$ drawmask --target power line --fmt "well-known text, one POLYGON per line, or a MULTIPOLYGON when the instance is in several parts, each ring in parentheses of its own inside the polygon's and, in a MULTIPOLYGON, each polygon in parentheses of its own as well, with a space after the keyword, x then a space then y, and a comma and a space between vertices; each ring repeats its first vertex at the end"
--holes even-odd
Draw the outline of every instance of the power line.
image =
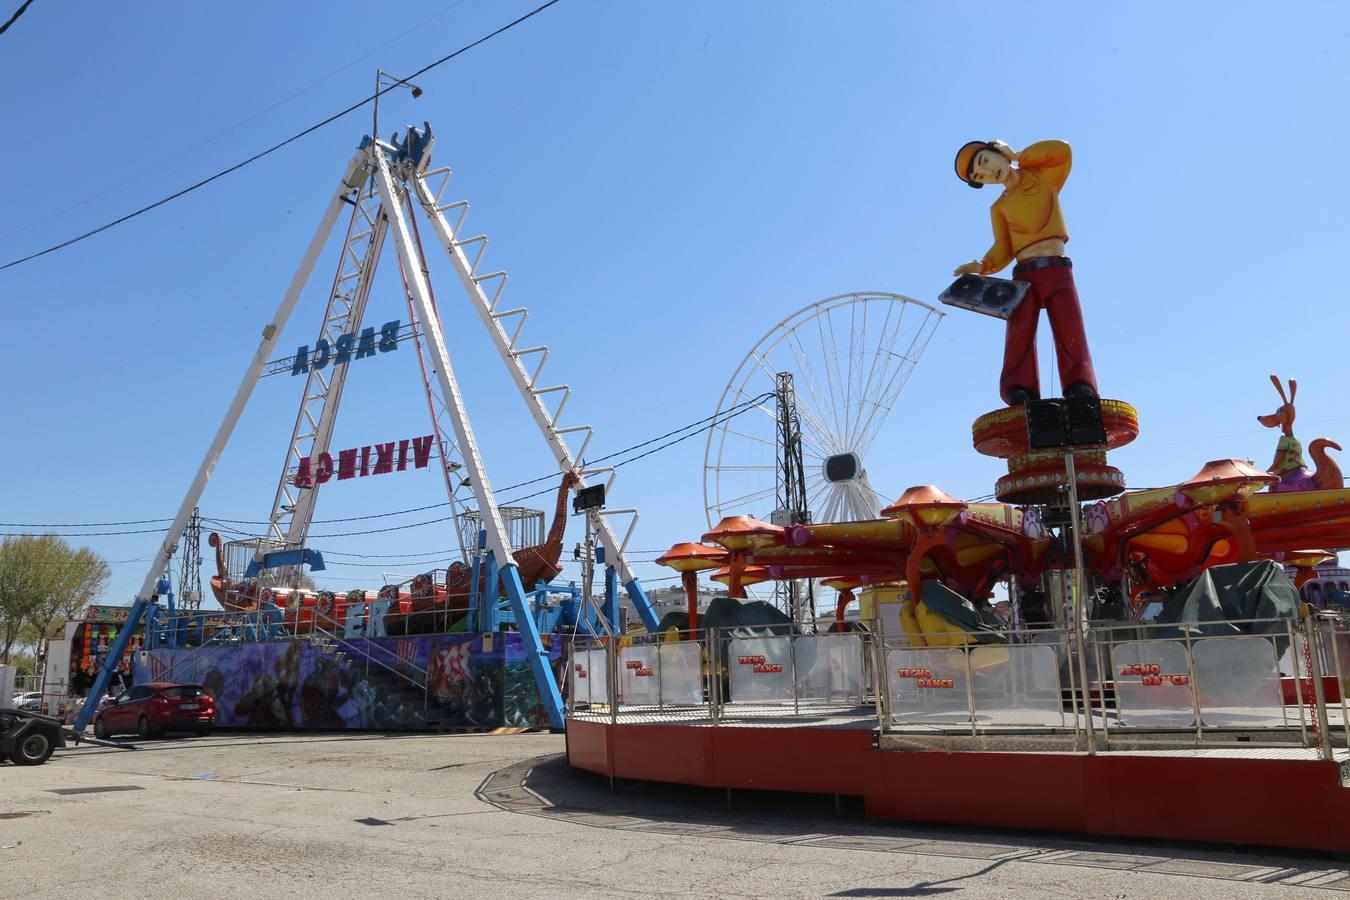
MULTIPOLYGON (((726 410, 687 424, 661 435, 593 460, 586 460, 585 465, 594 465, 648 446, 665 438, 684 432, 701 425, 705 426, 682 437, 631 459, 616 464, 613 468, 618 468, 705 431, 737 416, 773 394, 766 393, 731 407, 726 410)), ((390 517, 441 508, 451 505, 446 501, 423 506, 367 515, 326 519, 315 519, 310 524, 332 524, 390 517)), ((559 473, 550 473, 539 477, 493 489, 495 493, 503 493, 559 477, 559 473)), ((271 522, 260 520, 243 520, 211 517, 210 521, 234 524, 267 525, 271 522)), ((498 503, 503 506, 551 493, 555 488, 550 488, 498 503)))
POLYGON ((30 532, 0 532, 0 537, 26 537, 51 536, 63 538, 80 538, 96 536, 110 536, 161 533, 169 531, 165 528, 121 531, 105 532, 63 533, 51 533, 40 535, 35 535, 30 532))
POLYGON ((21 17, 34 0, 24 0, 23 3, 10 18, 10 19, 0 26, 0 35, 6 31, 21 17))
POLYGON ((0 265, 2 271, 49 254, 85 240, 178 199, 239 170, 340 119, 409 81, 451 60, 520 24, 559 2, 559 0, 548 0, 542 5, 486 35, 421 68, 395 83, 380 89, 370 96, 237 163, 180 190, 95 228, 44 249, 0 265))
POLYGON ((466 0, 456 2, 389 39, 303 88, 277 101, 218 133, 184 150, 117 184, 111 186, 83 200, 1 235, 2 241, 77 209, 131 184, 160 169, 209 145, 306 93, 406 36, 459 7, 466 0))
MULTIPOLYGON (((767 393, 710 416, 587 463, 587 465, 621 456, 674 435, 680 436, 628 459, 615 463, 613 468, 617 469, 647 457, 682 442, 747 412, 759 402, 771 395, 767 393)), ((312 524, 332 524, 388 517, 449 506, 449 501, 420 507, 362 516, 315 520, 312 524)), ((0 527, 39 528, 56 527, 98 527, 171 521, 170 519, 148 519, 114 523, 66 523, 62 524, 0 523, 0 527)), ((371 530, 325 535, 311 535, 316 538, 341 537, 389 532, 445 522, 456 517, 448 516, 422 522, 371 530)), ((252 536, 228 525, 243 524, 266 525, 271 523, 260 520, 237 520, 203 516, 203 521, 219 526, 221 530, 245 536, 252 536)), ((82 537, 165 532, 167 528, 139 530, 110 532, 92 532, 55 535, 61 537, 82 537)), ((561 477, 559 472, 497 489, 502 492, 561 477)), ((545 494, 551 493, 557 488, 551 487, 534 493, 498 502, 501 507, 545 494)), ((0 536, 22 536, 17 534, 0 533, 0 536)))
POLYGON ((0 523, 0 527, 45 528, 59 528, 72 527, 76 528, 97 527, 107 527, 146 524, 152 524, 162 522, 172 522, 172 517, 155 519, 133 520, 117 522, 69 523, 0 523))

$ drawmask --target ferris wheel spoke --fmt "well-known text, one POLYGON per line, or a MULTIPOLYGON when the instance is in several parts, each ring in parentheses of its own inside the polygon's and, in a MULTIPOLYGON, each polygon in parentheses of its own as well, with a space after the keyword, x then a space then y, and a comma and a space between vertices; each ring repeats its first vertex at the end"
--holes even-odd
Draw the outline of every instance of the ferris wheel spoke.
POLYGON ((853 520, 868 520, 878 518, 879 512, 873 494, 870 490, 864 490, 862 485, 856 481, 848 485, 848 501, 853 520))
POLYGON ((885 390, 873 401, 859 433, 853 437, 853 442, 860 454, 869 449, 877 433, 892 409, 897 398, 908 378, 908 372, 911 367, 897 370, 888 383, 884 386, 885 390))
POLYGON ((830 485, 830 489, 827 495, 825 507, 828 522, 837 522, 844 519, 841 501, 844 492, 841 484, 836 483, 830 485))
MULTIPOLYGON (((859 426, 863 415, 869 408, 871 402, 867 399, 872 396, 872 386, 877 373, 877 367, 884 354, 889 353, 886 349, 892 343, 891 319, 897 306, 893 304, 887 304, 886 314, 882 323, 879 337, 868 364, 867 375, 859 399, 859 426)), ((901 303, 899 307, 899 315, 896 322, 894 334, 898 335, 903 323, 908 304, 901 303)), ((852 443, 856 442, 858 434, 851 432, 846 438, 852 443)), ((855 431, 861 430, 855 427, 855 431)))
MULTIPOLYGON (((819 419, 819 415, 808 405, 803 403, 799 394, 797 404, 798 417, 804 419, 818 431, 824 431, 823 424, 819 419)), ((776 374, 763 358, 751 352, 751 356, 761 368, 776 383, 776 374)), ((777 424, 777 412, 772 415, 777 424)))
MULTIPOLYGON (((841 388, 838 384, 833 369, 837 371, 837 356, 830 349, 838 346, 833 340, 833 324, 830 320, 830 311, 827 310, 824 316, 816 318, 817 331, 820 341, 823 358, 822 362, 830 392, 830 397, 837 398, 841 396, 841 388), (831 326, 831 338, 827 340, 822 322, 822 318, 828 321, 831 326)), ((844 433, 838 417, 838 403, 833 403, 830 408, 834 422, 834 434, 842 437, 844 433)))
MULTIPOLYGON (((799 408, 803 405, 810 406, 815 417, 820 423, 820 431, 825 434, 832 434, 823 411, 831 406, 827 401, 831 394, 829 385, 823 382, 802 339, 801 333, 795 329, 790 336, 789 348, 800 371, 806 376, 809 398, 803 398, 799 392, 799 408)), ((823 359, 825 376, 829 377, 828 365, 823 359)))
POLYGON ((837 430, 831 432, 826 416, 820 411, 826 406, 822 401, 822 387, 797 333, 793 331, 788 347, 800 372, 804 377, 807 393, 797 392, 797 404, 799 416, 807 420, 818 434, 817 443, 832 448, 826 452, 838 452, 837 430))
POLYGON ((763 437, 750 434, 727 427, 723 429, 726 434, 738 436, 776 449, 778 444, 774 441, 763 437))
POLYGON ((808 457, 823 464, 828 457, 820 452, 813 444, 804 439, 802 442, 803 453, 804 457, 808 457))
POLYGON ((748 503, 771 497, 775 494, 776 486, 769 486, 747 494, 719 502, 719 508, 724 510, 731 507, 739 507, 748 503))
POLYGON ((822 464, 833 454, 819 446, 813 439, 813 436, 805 431, 800 434, 804 456, 809 456, 814 460, 822 464))
MULTIPOLYGON (((832 486, 832 484, 822 478, 819 484, 807 490, 807 502, 808 510, 816 510, 820 511, 820 515, 825 515, 821 509, 821 501, 825 497, 832 486)), ((822 518, 813 515, 814 521, 831 521, 827 518, 822 518)))
POLYGON ((890 350, 881 349, 878 353, 885 353, 888 358, 882 380, 878 381, 875 393, 877 399, 870 401, 871 408, 859 432, 853 439, 861 446, 869 447, 882 423, 890 412, 903 389, 914 367, 914 359, 906 355, 896 354, 890 350))
POLYGON ((882 403, 885 413, 878 419, 874 419, 874 424, 869 424, 869 433, 865 435, 866 442, 869 446, 885 417, 890 412, 913 372, 918 360, 926 350, 941 318, 935 319, 931 309, 920 323, 903 354, 898 355, 899 363, 895 374, 882 395, 882 403))
POLYGON ((849 353, 849 387, 847 395, 848 408, 845 425, 845 439, 847 443, 858 419, 864 411, 867 394, 864 373, 869 369, 870 361, 864 358, 865 349, 868 345, 870 302, 865 301, 859 304, 852 305, 849 353), (858 307, 861 307, 861 322, 858 321, 859 315, 858 307))
MULTIPOLYGON (((848 342, 845 346, 840 344, 836 327, 835 313, 839 312, 842 316, 841 307, 834 307, 827 318, 832 345, 837 351, 834 355, 834 365, 840 388, 839 401, 836 406, 836 417, 839 422, 838 436, 842 450, 849 428, 849 418, 851 398, 851 381, 853 346, 854 337, 851 325, 847 334, 848 342), (841 364, 841 355, 845 357, 841 364)), ((856 304, 847 304, 851 314, 856 304)))

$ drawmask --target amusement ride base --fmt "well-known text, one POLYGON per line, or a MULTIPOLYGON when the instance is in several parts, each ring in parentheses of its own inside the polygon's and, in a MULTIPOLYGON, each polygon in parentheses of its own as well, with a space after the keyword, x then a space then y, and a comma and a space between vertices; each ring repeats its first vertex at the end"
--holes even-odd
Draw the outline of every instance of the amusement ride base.
POLYGON ((736 790, 747 789, 862 796, 867 818, 986 827, 1047 830, 1119 837, 1217 842, 1350 853, 1350 831, 1341 824, 1350 813, 1350 790, 1341 786, 1342 749, 1334 760, 1320 759, 1316 751, 1294 746, 1235 749, 1140 749, 1092 754, 1077 750, 1018 749, 1010 739, 941 738, 928 729, 919 736, 879 735, 868 709, 856 715, 828 717, 814 724, 781 720, 733 725, 644 714, 638 721, 611 721, 609 713, 572 715, 566 731, 568 762, 572 767, 608 777, 736 790), (971 773, 1000 772, 997 787, 971 773), (828 765, 802 767, 801 759, 827 759, 828 765), (954 752, 958 739, 977 747, 954 752), (1290 798, 1298 797, 1298 814, 1290 814, 1290 798))

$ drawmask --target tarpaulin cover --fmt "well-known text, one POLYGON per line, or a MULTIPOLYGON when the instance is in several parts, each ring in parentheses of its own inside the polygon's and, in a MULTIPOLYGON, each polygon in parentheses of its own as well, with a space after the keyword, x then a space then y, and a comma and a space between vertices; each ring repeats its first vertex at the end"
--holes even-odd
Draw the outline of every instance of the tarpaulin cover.
POLYGON ((933 580, 923 582, 921 600, 931 610, 961 630, 968 632, 980 643, 1007 643, 1007 637, 1001 630, 996 616, 989 610, 980 608, 960 594, 933 580))
POLYGON ((1211 567, 1190 582, 1178 588, 1164 606, 1156 621, 1160 624, 1177 624, 1176 634, 1209 635, 1261 634, 1284 632, 1286 627, 1279 623, 1234 622, 1233 620, 1287 618, 1296 616, 1300 603, 1298 591, 1278 563, 1267 560, 1211 567))
MULTIPOLYGON (((797 633, 789 616, 768 602, 756 600, 742 600, 718 595, 710 601, 706 610, 700 614, 699 623, 701 628, 720 630, 716 633, 725 659, 730 641, 736 639, 783 637, 797 633)), ((815 642, 808 640, 803 642, 795 642, 797 666, 808 670, 815 662, 815 642)), ((787 659, 773 659, 781 663, 786 663, 787 659)), ((784 641, 784 653, 787 645, 784 641)))
POLYGON ((745 638, 792 634, 791 619, 778 608, 764 601, 735 599, 728 596, 718 596, 711 599, 705 611, 699 615, 700 626, 706 628, 726 629, 725 637, 745 638))

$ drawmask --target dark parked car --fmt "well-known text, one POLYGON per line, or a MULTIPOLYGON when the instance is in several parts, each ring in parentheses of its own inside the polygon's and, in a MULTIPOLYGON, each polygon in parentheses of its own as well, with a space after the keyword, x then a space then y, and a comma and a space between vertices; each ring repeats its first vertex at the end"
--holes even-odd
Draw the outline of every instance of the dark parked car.
POLYGON ((50 757, 54 749, 65 746, 61 723, 53 718, 22 710, 5 709, 0 711, 0 763, 9 758, 17 765, 40 765, 50 757))
POLYGON ((157 682, 136 686, 120 695, 96 713, 93 724, 94 735, 103 740, 112 734, 133 732, 143 739, 170 731, 191 731, 201 736, 209 734, 214 723, 215 713, 214 698, 199 685, 157 682))

